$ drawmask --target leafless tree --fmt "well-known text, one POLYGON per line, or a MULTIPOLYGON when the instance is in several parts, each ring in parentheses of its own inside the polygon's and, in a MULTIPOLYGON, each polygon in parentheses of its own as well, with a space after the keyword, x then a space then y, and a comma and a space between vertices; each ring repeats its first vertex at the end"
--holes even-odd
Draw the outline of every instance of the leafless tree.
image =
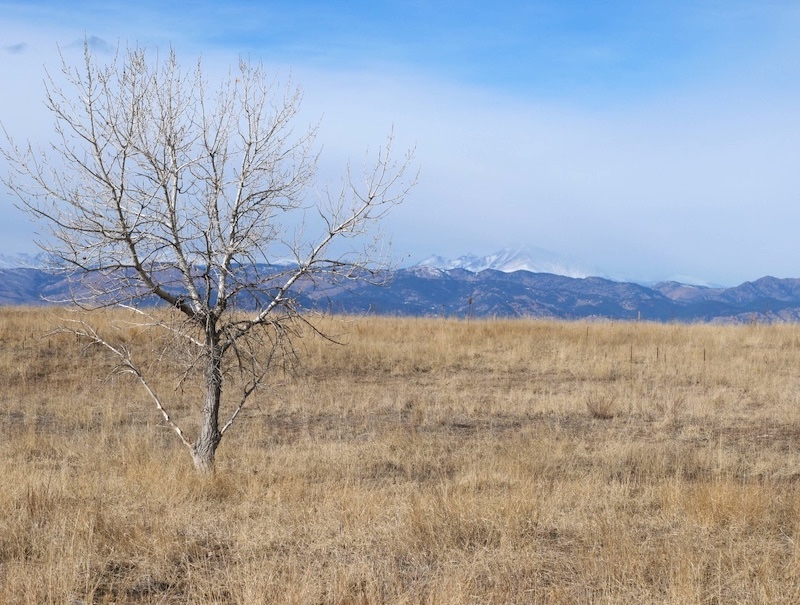
POLYGON ((392 137, 365 166, 357 182, 348 169, 340 187, 314 192, 318 157, 314 150, 316 128, 295 132, 301 98, 299 89, 268 76, 263 67, 243 60, 221 84, 210 85, 199 61, 193 69, 183 71, 172 50, 165 59, 153 58, 141 47, 121 52, 109 63, 101 63, 85 44, 84 61, 74 68, 63 58, 59 78, 46 74, 46 106, 54 117, 56 136, 46 153, 27 143, 20 147, 7 135, 1 152, 11 169, 1 179, 23 207, 48 228, 38 245, 78 280, 69 301, 86 308, 126 305, 143 317, 141 324, 164 335, 185 362, 185 374, 205 382, 197 437, 191 441, 170 415, 168 406, 128 347, 85 319, 69 329, 118 356, 121 368, 135 375, 190 453, 196 470, 213 471, 216 448, 252 394, 263 386, 271 368, 292 349, 296 324, 306 316, 296 300, 303 289, 322 281, 360 280, 380 275, 386 261, 380 238, 372 230, 391 208, 403 200, 417 176, 410 173, 412 152, 395 161, 391 154, 392 137), (235 373, 236 392, 225 390, 235 373), (152 312, 152 300, 162 303, 162 311, 152 312))

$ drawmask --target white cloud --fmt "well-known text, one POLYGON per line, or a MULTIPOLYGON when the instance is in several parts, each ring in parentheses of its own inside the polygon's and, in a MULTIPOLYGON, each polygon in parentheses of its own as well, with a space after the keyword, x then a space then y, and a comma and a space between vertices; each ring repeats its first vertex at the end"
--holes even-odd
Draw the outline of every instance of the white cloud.
POLYGON ((708 274, 708 279, 729 282, 754 278, 765 273, 800 276, 800 246, 792 235, 800 221, 800 182, 795 164, 800 144, 800 97, 765 98, 730 89, 688 91, 622 111, 546 106, 408 76, 388 77, 305 74, 309 83, 307 101, 315 108, 327 107, 322 137, 350 154, 381 135, 392 121, 407 143, 416 142, 423 177, 420 186, 394 219, 399 247, 413 248, 417 255, 491 251, 509 241, 521 241, 585 258, 612 273, 649 278, 671 273, 708 274))
MULTIPOLYGON (((796 166, 800 148, 800 94, 791 77, 797 43, 780 40, 756 57, 702 76, 688 74, 682 88, 673 81, 670 87, 622 97, 552 99, 545 103, 531 93, 506 93, 456 82, 420 68, 373 64, 369 70, 319 69, 295 64, 293 77, 306 91, 303 117, 310 123, 323 116, 319 140, 324 146, 323 175, 334 179, 348 157, 357 165, 367 147, 380 145, 393 124, 399 150, 416 146, 422 181, 405 204, 389 219, 396 251, 420 259, 432 253, 451 255, 492 252, 509 242, 522 242, 582 258, 612 274, 651 279, 681 273, 728 284, 769 274, 800 277, 800 241, 794 234, 800 222, 800 179, 796 166)), ((35 138, 43 136, 52 120, 42 111, 42 65, 57 67, 56 41, 74 41, 83 34, 68 29, 19 31, 25 50, 0 63, 0 82, 14 82, 13 95, 0 96, 0 119, 15 133, 35 138)), ((203 51, 206 68, 220 74, 238 57, 235 48, 203 51)), ((177 43, 178 56, 188 66, 198 51, 184 38, 177 43)), ((108 28, 96 27, 99 48, 110 48, 108 28)), ((0 240, 9 242, 12 231, 0 224, 0 240)))

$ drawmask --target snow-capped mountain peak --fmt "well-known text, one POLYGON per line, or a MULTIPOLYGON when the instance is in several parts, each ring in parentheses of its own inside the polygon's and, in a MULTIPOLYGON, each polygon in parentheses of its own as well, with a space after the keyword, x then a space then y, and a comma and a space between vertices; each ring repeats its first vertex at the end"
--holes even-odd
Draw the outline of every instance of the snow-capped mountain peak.
POLYGON ((19 253, 14 255, 0 254, 0 269, 34 268, 38 269, 43 268, 46 264, 46 256, 42 253, 31 254, 27 253, 19 253))
POLYGON ((537 273, 550 273, 569 277, 580 278, 591 276, 604 276, 602 271, 577 259, 567 257, 544 249, 528 246, 520 247, 507 247, 495 253, 480 257, 472 254, 465 255, 452 259, 434 255, 420 262, 417 266, 430 267, 446 270, 459 268, 474 272, 478 272, 489 269, 505 272, 512 272, 522 270, 537 273))

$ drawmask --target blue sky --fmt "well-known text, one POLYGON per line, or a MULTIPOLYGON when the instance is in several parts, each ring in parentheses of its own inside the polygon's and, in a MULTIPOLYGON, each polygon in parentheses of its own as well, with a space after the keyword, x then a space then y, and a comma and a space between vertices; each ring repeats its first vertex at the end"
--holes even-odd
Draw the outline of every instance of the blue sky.
MULTIPOLYGON (((380 144, 393 125, 400 146, 415 148, 422 175, 418 187, 387 223, 397 256, 413 262, 430 255, 487 254, 509 244, 527 244, 579 259, 614 278, 644 281, 669 278, 731 285, 763 276, 800 277, 800 5, 796 2, 719 0, 614 2, 537 0, 525 2, 324 2, 320 1, 124 2, 0 2, 0 120, 16 138, 46 139, 50 120, 41 107, 43 67, 57 67, 57 45, 67 53, 87 35, 100 50, 134 42, 149 48, 174 46, 183 62, 192 63, 201 53, 207 70, 221 73, 243 53, 291 77, 304 88, 304 115, 312 122, 322 117, 323 177, 335 177, 348 156, 359 162, 365 149, 380 144)), ((32 225, 6 199, 0 198, 0 254, 31 250, 32 225)))

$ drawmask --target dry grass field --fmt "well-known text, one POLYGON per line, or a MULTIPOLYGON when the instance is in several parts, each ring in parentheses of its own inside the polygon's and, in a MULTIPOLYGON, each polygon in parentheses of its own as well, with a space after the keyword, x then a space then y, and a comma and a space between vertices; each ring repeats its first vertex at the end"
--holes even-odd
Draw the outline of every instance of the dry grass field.
MULTIPOLYGON (((620 604, 800 603, 800 326, 729 326, 373 318, 324 320, 346 347, 307 337, 300 344, 302 363, 292 374, 277 375, 221 443, 215 476, 196 476, 185 450, 135 381, 112 372, 111 359, 68 336, 46 335, 58 322, 58 310, 0 308, 0 603, 459 604, 463 603, 620 604)), ((171 376, 162 376, 177 417, 189 430, 198 398, 171 376)), ((147 346, 141 333, 125 336, 147 346)))

